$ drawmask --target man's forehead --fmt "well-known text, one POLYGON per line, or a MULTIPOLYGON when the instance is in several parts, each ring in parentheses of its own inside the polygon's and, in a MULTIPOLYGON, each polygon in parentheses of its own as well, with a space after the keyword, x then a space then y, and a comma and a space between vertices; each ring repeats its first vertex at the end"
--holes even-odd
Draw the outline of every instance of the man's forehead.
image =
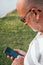
POLYGON ((28 8, 26 7, 32 5, 35 6, 40 6, 38 7, 42 6, 43 8, 43 0, 18 0, 17 5, 18 3, 17 7, 19 4, 19 7, 23 7, 28 8), (32 1, 32 2, 31 3, 31 1, 32 1))
POLYGON ((43 11, 43 6, 41 5, 36 5, 35 7, 38 9, 43 11))

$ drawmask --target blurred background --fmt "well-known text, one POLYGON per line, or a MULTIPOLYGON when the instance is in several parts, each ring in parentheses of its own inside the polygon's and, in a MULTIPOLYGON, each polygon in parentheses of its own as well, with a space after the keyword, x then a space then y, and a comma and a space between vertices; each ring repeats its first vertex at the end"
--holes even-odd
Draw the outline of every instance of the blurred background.
POLYGON ((7 13, 12 11, 16 8, 16 4, 17 0, 0 0, 0 17, 4 17, 7 13))
POLYGON ((26 53, 29 46, 30 43, 37 33, 33 32, 29 26, 25 25, 20 21, 18 11, 17 13, 16 6, 16 2, 18 1, 14 0, 0 0, 0 65, 11 65, 12 61, 6 57, 6 55, 2 52, 4 51, 6 47, 11 47, 9 48, 15 49, 13 48, 24 50, 26 53))

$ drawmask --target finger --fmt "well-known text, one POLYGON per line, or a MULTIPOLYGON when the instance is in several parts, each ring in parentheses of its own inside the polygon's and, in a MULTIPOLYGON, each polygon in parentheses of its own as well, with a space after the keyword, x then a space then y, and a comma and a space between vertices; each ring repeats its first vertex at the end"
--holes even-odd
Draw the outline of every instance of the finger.
POLYGON ((11 56, 10 59, 13 60, 14 60, 14 57, 11 56))
POLYGON ((21 59, 19 58, 25 58, 22 56, 18 55, 17 58, 21 59))
POLYGON ((12 56, 7 55, 7 58, 10 58, 12 56))
POLYGON ((14 49, 15 51, 25 56, 26 54, 27 53, 23 51, 18 49, 14 49))
POLYGON ((7 55, 7 59, 8 58, 12 60, 14 60, 14 57, 7 55))

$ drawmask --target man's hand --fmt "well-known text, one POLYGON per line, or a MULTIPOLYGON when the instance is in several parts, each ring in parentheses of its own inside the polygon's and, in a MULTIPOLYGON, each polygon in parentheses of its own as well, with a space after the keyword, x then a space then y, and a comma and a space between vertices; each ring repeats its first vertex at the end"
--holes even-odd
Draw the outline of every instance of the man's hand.
POLYGON ((24 65, 24 57, 20 56, 16 57, 18 58, 15 58, 11 65, 24 65))
POLYGON ((20 56, 20 55, 16 57, 18 58, 13 58, 13 57, 8 55, 7 57, 13 60, 12 64, 10 65, 24 65, 24 58, 26 54, 27 53, 23 51, 18 49, 14 49, 15 51, 23 55, 24 56, 20 56))

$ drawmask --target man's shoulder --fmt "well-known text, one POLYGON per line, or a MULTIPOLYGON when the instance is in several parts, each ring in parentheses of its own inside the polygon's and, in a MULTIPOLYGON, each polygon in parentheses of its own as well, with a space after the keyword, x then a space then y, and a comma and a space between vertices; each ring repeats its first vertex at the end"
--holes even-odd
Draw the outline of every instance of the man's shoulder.
POLYGON ((39 37, 40 33, 39 31, 37 34, 31 42, 29 46, 29 47, 33 47, 35 44, 36 42, 37 44, 37 38, 39 37))

